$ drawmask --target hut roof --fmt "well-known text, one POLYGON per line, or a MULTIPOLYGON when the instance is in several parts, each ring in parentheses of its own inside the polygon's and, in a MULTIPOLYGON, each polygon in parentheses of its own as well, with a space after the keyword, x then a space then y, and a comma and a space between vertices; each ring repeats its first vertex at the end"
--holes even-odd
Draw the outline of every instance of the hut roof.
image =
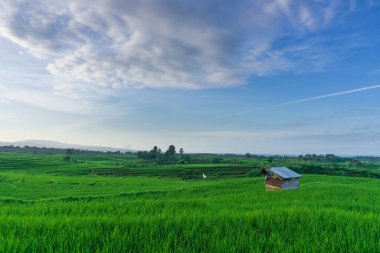
POLYGON ((268 170, 275 174, 284 179, 297 178, 301 177, 301 175, 291 170, 286 167, 273 167, 268 170))

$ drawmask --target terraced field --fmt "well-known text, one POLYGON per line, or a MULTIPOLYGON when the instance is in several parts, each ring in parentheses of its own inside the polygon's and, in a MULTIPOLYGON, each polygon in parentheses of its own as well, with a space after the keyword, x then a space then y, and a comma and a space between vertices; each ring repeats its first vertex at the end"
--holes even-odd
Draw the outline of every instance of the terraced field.
POLYGON ((22 171, 33 174, 43 173, 47 174, 76 176, 81 175, 116 176, 144 176, 189 179, 197 179, 202 178, 202 173, 211 178, 233 177, 256 176, 260 176, 260 170, 259 166, 250 164, 208 164, 170 165, 157 166, 140 162, 135 157, 106 155, 102 156, 73 156, 73 161, 64 161, 64 155, 44 155, 22 154, 0 154, 0 170, 7 171, 22 171))
POLYGON ((0 154, 0 252, 379 252, 380 242, 380 179, 311 175, 303 175, 300 190, 283 192, 265 192, 262 177, 246 176, 256 167, 251 164, 225 165, 186 165, 146 166, 133 157, 89 156, 73 157, 73 161, 65 162, 60 155, 0 154), (187 171, 197 176, 184 180, 187 171), (198 178, 199 172, 209 175, 206 179, 198 178))
POLYGON ((202 178, 203 173, 208 177, 214 178, 227 177, 240 177, 249 175, 254 173, 258 176, 260 174, 260 170, 256 167, 249 165, 214 165, 210 166, 206 165, 199 165, 195 166, 187 165, 168 165, 166 166, 136 167, 134 168, 125 167, 119 168, 101 168, 89 169, 90 173, 103 176, 109 176, 107 175, 118 176, 143 176, 166 177, 174 178, 193 179, 202 178))

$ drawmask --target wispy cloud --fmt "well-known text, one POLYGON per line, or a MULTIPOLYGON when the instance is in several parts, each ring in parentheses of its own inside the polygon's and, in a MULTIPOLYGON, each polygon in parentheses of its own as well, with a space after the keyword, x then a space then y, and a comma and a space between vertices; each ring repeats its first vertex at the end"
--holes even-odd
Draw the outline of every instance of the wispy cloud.
POLYGON ((53 111, 72 113, 77 113, 81 114, 89 111, 89 108, 87 102, 79 99, 69 99, 65 97, 59 96, 52 94, 48 91, 29 87, 30 88, 23 87, 22 91, 16 88, 4 86, 0 84, 0 101, 2 100, 11 102, 22 103, 27 105, 32 106, 46 110, 53 111))
MULTIPOLYGON (((380 85, 371 85, 373 86, 368 86, 360 88, 349 90, 338 92, 323 95, 306 98, 295 100, 289 101, 282 103, 274 104, 262 107, 244 110, 233 113, 233 115, 244 114, 272 109, 290 105, 308 102, 332 97, 341 96, 354 93, 362 92, 366 91, 380 88, 380 85)), ((226 117, 231 115, 229 114, 224 114, 220 115, 220 119, 226 117)))
POLYGON ((13 113, 9 112, 5 113, 2 113, 0 116, 0 121, 6 121, 10 119, 13 115, 13 113))
POLYGON ((277 138, 281 138, 291 136, 296 134, 296 132, 288 131, 264 131, 260 130, 254 131, 239 131, 225 130, 223 131, 209 131, 191 132, 187 132, 181 133, 181 134, 189 136, 199 137, 216 138, 254 138, 262 140, 277 138))
POLYGON ((254 109, 254 111, 258 111, 270 109, 289 105, 307 102, 317 100, 328 98, 332 97, 345 95, 353 93, 361 92, 369 90, 376 89, 380 88, 380 85, 372 85, 374 86, 369 86, 356 89, 333 93, 307 98, 296 100, 294 100, 282 103, 272 105, 258 108, 254 109))

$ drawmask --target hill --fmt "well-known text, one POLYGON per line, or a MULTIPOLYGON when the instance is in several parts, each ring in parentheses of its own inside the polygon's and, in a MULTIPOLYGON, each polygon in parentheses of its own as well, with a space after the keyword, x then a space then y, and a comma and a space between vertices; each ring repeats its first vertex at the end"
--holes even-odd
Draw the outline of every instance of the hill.
POLYGON ((9 145, 22 147, 26 146, 43 148, 43 147, 47 148, 66 149, 70 148, 71 149, 86 150, 91 151, 95 151, 108 152, 106 151, 114 152, 118 151, 125 152, 130 152, 134 150, 127 148, 103 147, 104 146, 91 146, 87 145, 71 144, 58 142, 54 141, 46 140, 22 140, 24 141, 6 142, 0 142, 0 146, 9 146, 9 145))

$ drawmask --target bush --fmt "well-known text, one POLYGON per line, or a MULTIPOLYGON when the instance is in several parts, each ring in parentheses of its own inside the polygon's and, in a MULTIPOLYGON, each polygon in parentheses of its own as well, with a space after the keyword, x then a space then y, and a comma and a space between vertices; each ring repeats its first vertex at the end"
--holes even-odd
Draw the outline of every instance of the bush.
POLYGON ((212 158, 210 162, 213 164, 218 164, 222 162, 223 160, 223 158, 217 157, 213 158, 212 158))
POLYGON ((178 161, 177 164, 187 164, 188 162, 186 160, 182 159, 178 161))

